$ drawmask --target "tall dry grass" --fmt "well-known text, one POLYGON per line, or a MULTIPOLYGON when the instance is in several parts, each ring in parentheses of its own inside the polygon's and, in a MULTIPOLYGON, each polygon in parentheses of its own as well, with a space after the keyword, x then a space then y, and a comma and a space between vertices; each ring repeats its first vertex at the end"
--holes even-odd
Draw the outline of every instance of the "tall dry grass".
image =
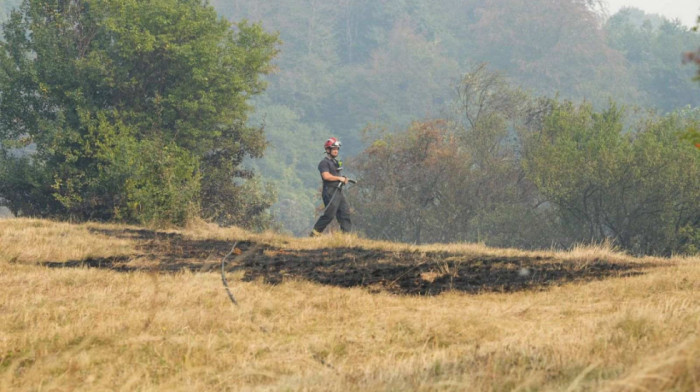
MULTIPOLYGON (((471 295, 455 291, 428 297, 372 293, 362 288, 342 288, 291 279, 277 285, 240 281, 241 272, 228 275, 241 306, 233 306, 224 293, 219 272, 199 273, 122 272, 96 268, 49 268, 40 264, 116 256, 139 257, 135 241, 104 234, 124 226, 91 224, 77 225, 38 220, 0 220, 0 390, 59 391, 88 390, 308 390, 317 391, 452 390, 497 391, 639 391, 656 390, 699 391, 700 383, 700 258, 638 259, 605 248, 582 248, 570 253, 539 252, 572 263, 585 263, 602 258, 657 265, 636 276, 557 286, 541 291, 471 295)), ((267 233, 258 235, 235 229, 220 229, 201 223, 178 233, 194 238, 245 239, 303 249, 315 249, 325 246, 371 247, 387 250, 416 249, 408 245, 372 242, 352 236, 336 236, 319 239, 296 239, 267 233)), ((460 244, 417 248, 509 257, 532 256, 532 252, 491 249, 477 245, 460 244)))

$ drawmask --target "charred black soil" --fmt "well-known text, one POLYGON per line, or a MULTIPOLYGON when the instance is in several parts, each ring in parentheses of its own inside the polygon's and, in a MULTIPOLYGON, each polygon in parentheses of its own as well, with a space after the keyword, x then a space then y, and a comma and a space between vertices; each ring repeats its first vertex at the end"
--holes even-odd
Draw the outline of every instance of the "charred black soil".
MULTIPOLYGON (((268 284, 278 284, 287 279, 307 280, 326 285, 345 287, 363 287, 373 292, 385 292, 408 295, 435 295, 448 290, 471 293, 494 292, 510 292, 526 290, 541 290, 553 285, 643 274, 644 269, 657 266, 652 264, 611 262, 600 258, 583 263, 540 257, 483 257, 448 252, 388 251, 355 247, 296 250, 250 242, 241 242, 226 263, 228 271, 243 271, 243 281, 259 280, 268 284)), ((91 229, 103 235, 133 239, 137 244, 138 255, 88 259, 65 262, 46 262, 42 264, 52 268, 79 267, 100 268, 123 272, 138 271, 151 271, 161 273, 174 273, 185 270, 196 272, 208 272, 219 271, 221 259, 231 250, 233 243, 219 240, 193 240, 177 234, 146 230, 113 230, 91 229)))

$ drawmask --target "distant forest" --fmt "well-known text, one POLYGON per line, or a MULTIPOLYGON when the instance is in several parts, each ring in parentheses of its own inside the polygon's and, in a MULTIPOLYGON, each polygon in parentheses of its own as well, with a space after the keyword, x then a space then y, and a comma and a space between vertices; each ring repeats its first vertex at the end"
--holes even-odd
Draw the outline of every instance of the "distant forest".
POLYGON ((607 18, 596 3, 586 0, 547 1, 539 0, 448 0, 437 2, 421 0, 288 0, 276 2, 262 2, 255 0, 212 0, 211 4, 223 15, 232 20, 247 19, 261 22, 267 31, 279 31, 283 43, 276 62, 278 71, 270 77, 267 91, 257 102, 255 120, 264 124, 270 145, 264 159, 254 164, 266 180, 273 181, 279 197, 275 213, 283 227, 300 235, 312 225, 313 207, 318 205, 319 179, 315 163, 323 157, 321 145, 328 136, 335 135, 343 141, 343 156, 354 156, 372 140, 362 140, 362 130, 369 126, 395 130, 405 128, 411 121, 442 116, 455 101, 457 80, 482 63, 534 95, 589 102, 600 109, 611 100, 626 106, 644 108, 664 113, 689 106, 700 107, 700 86, 692 81, 696 68, 681 63, 682 53, 697 46, 699 34, 676 22, 629 7, 607 18))

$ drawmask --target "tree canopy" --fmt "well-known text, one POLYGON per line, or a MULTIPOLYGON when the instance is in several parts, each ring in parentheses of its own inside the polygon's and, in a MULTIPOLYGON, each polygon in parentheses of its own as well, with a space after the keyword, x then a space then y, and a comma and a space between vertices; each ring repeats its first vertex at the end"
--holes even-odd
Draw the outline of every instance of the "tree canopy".
POLYGON ((277 36, 265 33, 259 25, 242 22, 234 26, 217 15, 216 11, 199 0, 168 1, 76 0, 25 0, 2 27, 5 40, 0 48, 0 136, 4 169, 0 192, 15 212, 103 219, 120 218, 128 220, 181 223, 199 212, 222 223, 250 223, 270 204, 269 198, 234 181, 235 177, 248 178, 253 176, 239 166, 246 156, 260 157, 266 144, 261 128, 248 126, 249 98, 263 91, 265 84, 259 76, 268 72, 277 48, 277 36), (36 152, 22 155, 16 149, 29 146, 36 152))

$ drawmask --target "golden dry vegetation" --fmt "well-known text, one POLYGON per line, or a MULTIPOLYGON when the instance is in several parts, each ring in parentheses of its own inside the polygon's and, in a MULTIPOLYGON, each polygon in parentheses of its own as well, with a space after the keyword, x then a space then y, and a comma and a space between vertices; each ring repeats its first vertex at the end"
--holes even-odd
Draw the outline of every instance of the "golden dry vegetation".
POLYGON ((222 229, 201 223, 180 231, 159 231, 136 227, 90 223, 74 224, 25 219, 0 219, 0 391, 188 390, 395 391, 401 390, 536 391, 700 391, 700 258, 633 258, 604 246, 575 249, 564 253, 493 249, 469 244, 416 246, 375 242, 352 236, 336 235, 310 239, 248 233, 239 229, 222 229), (237 253, 227 262, 227 278, 240 305, 231 304, 221 283, 220 261, 236 242, 237 253))

